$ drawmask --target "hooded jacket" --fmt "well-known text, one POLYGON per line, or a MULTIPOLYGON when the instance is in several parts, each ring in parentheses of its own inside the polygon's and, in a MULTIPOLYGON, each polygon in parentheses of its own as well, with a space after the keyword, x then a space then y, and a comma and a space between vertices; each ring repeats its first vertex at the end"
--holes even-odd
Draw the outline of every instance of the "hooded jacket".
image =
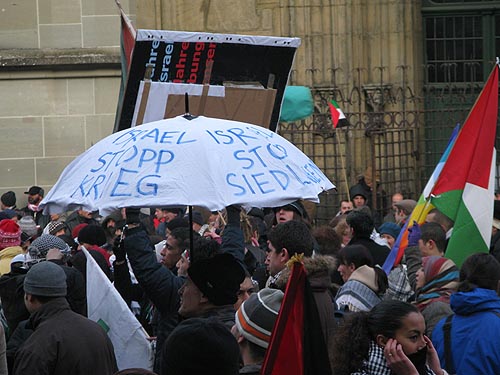
MULTIPOLYGON (((495 314, 500 312, 500 298, 494 290, 476 288, 468 292, 458 292, 450 296, 450 305, 455 314, 452 319, 451 338, 451 349, 454 367, 457 375, 500 375, 500 316, 495 314)), ((432 335, 432 341, 438 353, 441 364, 445 369, 446 363, 444 353, 444 335, 443 328, 446 318, 436 325, 432 335)))

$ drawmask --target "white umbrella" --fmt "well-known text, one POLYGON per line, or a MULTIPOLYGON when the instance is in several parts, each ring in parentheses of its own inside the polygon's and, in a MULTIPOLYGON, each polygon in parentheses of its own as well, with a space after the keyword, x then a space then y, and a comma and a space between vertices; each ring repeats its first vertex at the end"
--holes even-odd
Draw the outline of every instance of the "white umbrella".
POLYGON ((278 134, 259 126, 239 122, 203 117, 191 119, 180 116, 145 124, 112 134, 88 149, 65 168, 57 182, 40 204, 45 213, 56 213, 81 207, 90 211, 99 211, 103 216, 120 207, 145 207, 183 205, 201 206, 213 211, 234 204, 249 207, 273 207, 287 204, 299 198, 319 202, 318 194, 335 187, 316 165, 300 150, 278 134))

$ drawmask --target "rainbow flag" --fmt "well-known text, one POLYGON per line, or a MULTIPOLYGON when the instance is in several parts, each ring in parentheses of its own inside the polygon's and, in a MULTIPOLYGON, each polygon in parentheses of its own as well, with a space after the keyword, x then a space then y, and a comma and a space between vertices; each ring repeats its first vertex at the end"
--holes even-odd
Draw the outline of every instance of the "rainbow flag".
POLYGON ((452 134, 449 140, 446 148, 438 163, 430 177, 412 213, 402 229, 393 247, 382 268, 388 274, 395 265, 399 264, 404 254, 405 249, 408 247, 408 229, 412 227, 414 222, 418 223, 419 225, 423 224, 428 213, 434 207, 427 198, 439 177, 451 151, 459 133, 460 126, 458 123, 453 130, 452 134))

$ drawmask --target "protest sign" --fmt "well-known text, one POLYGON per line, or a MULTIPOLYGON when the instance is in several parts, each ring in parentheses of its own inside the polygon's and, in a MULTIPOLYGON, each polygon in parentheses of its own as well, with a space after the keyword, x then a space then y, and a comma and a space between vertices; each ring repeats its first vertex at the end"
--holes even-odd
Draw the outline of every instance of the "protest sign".
POLYGON ((115 132, 131 127, 141 81, 205 84, 222 85, 226 82, 258 82, 265 88, 276 89, 276 99, 274 103, 269 128, 275 131, 278 121, 281 104, 296 49, 300 44, 300 38, 292 38, 203 33, 151 30, 138 30, 125 93, 115 125, 115 132))

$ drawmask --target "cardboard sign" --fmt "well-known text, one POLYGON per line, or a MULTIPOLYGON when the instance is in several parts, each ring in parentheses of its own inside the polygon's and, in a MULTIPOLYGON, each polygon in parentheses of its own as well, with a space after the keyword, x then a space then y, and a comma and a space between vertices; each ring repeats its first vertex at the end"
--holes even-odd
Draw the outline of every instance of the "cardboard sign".
POLYGON ((267 128, 270 123, 277 90, 250 85, 225 87, 221 86, 151 82, 142 81, 139 90, 138 98, 132 122, 132 126, 140 125, 145 123, 178 116, 186 113, 186 102, 185 93, 188 93, 189 113, 196 116, 200 115, 249 123, 267 128))
POLYGON ((274 131, 278 123, 281 104, 296 50, 300 43, 300 38, 290 38, 185 32, 152 30, 138 30, 126 88, 115 127, 115 132, 131 127, 139 92, 141 81, 204 84, 221 86, 226 82, 257 82, 267 89, 275 89, 276 93, 268 128, 274 131))

